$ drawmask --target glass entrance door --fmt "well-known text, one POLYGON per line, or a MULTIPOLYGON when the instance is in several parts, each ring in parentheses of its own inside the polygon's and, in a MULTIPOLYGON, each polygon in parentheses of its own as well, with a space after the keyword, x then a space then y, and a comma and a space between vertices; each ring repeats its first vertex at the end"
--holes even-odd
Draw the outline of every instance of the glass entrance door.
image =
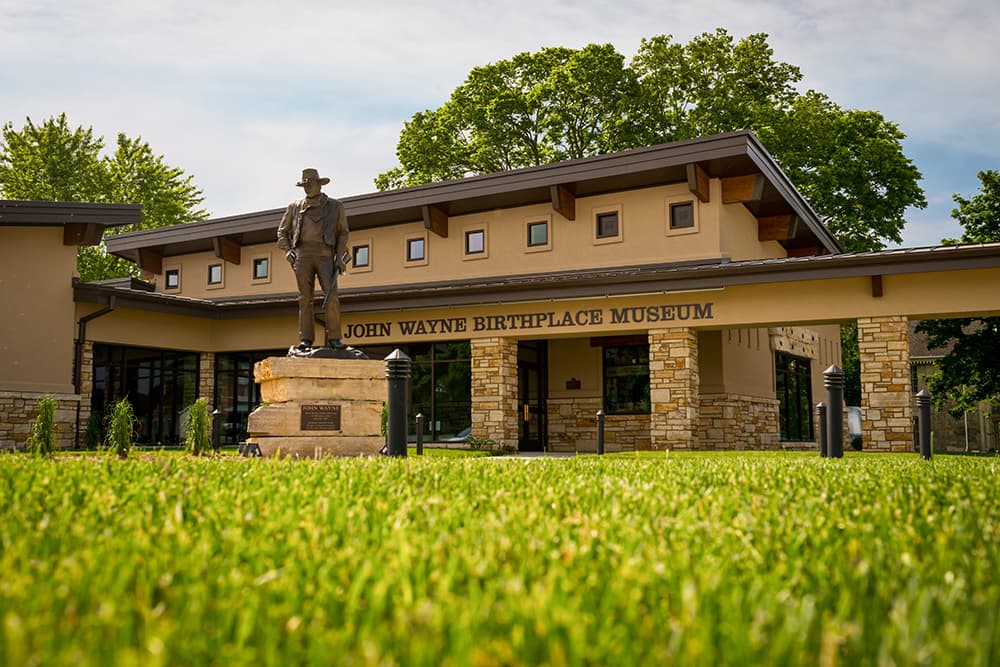
POLYGON ((520 341, 518 349, 518 393, 519 417, 519 451, 547 451, 547 409, 545 399, 547 395, 547 341, 541 341, 520 341))

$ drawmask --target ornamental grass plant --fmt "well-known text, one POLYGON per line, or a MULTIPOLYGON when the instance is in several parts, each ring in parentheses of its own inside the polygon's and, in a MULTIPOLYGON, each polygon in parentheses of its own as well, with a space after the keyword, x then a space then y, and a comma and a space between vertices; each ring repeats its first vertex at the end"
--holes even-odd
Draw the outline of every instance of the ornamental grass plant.
POLYGON ((134 444, 136 436, 136 428, 138 423, 131 405, 127 398, 123 398, 113 405, 108 415, 105 439, 105 448, 122 459, 127 459, 134 444))
POLYGON ((37 402, 37 415, 30 428, 30 434, 26 444, 29 451, 39 456, 51 456, 55 447, 54 417, 57 406, 57 401, 52 395, 45 395, 37 402))
POLYGON ((199 456, 207 452, 211 447, 212 429, 211 416, 208 409, 207 399, 203 397, 196 400, 192 405, 189 411, 185 437, 185 449, 191 454, 199 456))

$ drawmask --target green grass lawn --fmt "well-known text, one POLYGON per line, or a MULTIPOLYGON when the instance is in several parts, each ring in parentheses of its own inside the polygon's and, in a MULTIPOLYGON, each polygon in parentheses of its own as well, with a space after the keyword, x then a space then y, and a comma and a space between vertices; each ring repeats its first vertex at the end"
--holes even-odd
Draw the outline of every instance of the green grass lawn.
POLYGON ((125 462, 102 457, 38 459, 20 455, 0 455, 0 663, 7 665, 264 665, 803 664, 994 665, 1000 662, 1000 458, 941 457, 927 463, 914 455, 850 455, 841 461, 821 460, 814 454, 751 453, 697 454, 659 453, 533 460, 438 457, 293 462, 225 457, 213 460, 156 454, 125 462))

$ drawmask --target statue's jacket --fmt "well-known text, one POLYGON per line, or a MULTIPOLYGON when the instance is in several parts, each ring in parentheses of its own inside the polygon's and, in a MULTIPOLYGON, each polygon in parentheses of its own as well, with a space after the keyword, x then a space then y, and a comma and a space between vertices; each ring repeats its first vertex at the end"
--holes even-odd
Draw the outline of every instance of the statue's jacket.
MULTIPOLYGON (((322 215, 322 233, 324 242, 334 250, 334 256, 337 257, 347 249, 349 229, 343 204, 339 201, 330 197, 325 197, 322 215)), ((280 222, 277 234, 278 238, 277 243, 278 247, 286 252, 298 246, 303 216, 303 210, 306 200, 302 199, 293 202, 288 206, 280 222)))

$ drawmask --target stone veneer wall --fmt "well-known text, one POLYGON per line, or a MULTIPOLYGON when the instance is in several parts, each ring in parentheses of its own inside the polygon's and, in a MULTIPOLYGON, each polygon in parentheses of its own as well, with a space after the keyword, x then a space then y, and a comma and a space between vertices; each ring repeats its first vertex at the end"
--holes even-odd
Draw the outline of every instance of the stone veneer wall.
POLYGON ((503 337, 471 339, 471 400, 472 434, 477 437, 493 438, 499 446, 516 448, 518 444, 518 405, 517 364, 518 344, 516 339, 503 337))
POLYGON ((689 449, 695 447, 698 427, 699 389, 698 340, 697 331, 684 327, 649 331, 650 398, 651 402, 650 429, 650 443, 652 449, 689 449))
POLYGON ((779 413, 779 404, 776 399, 725 393, 721 394, 703 394, 699 396, 699 416, 696 449, 711 450, 780 449, 779 413))
POLYGON ((912 400, 908 338, 909 330, 907 317, 902 316, 858 318, 858 329, 862 394, 862 428, 865 450, 904 452, 913 448, 912 400))
POLYGON ((31 426, 37 415, 37 402, 46 395, 52 395, 58 402, 54 417, 56 441, 55 446, 63 449, 72 447, 74 443, 77 406, 80 401, 80 395, 74 394, 0 391, 0 450, 25 450, 31 426))
POLYGON ((209 352, 200 353, 199 363, 198 397, 207 399, 210 413, 214 409, 215 373, 215 353, 209 352))
MULTIPOLYGON (((548 447, 551 452, 597 452, 597 427, 596 414, 601 408, 601 399, 597 397, 584 398, 560 398, 548 400, 548 447)), ((605 419, 605 451, 610 452, 650 449, 650 417, 646 415, 608 415, 605 419)))

